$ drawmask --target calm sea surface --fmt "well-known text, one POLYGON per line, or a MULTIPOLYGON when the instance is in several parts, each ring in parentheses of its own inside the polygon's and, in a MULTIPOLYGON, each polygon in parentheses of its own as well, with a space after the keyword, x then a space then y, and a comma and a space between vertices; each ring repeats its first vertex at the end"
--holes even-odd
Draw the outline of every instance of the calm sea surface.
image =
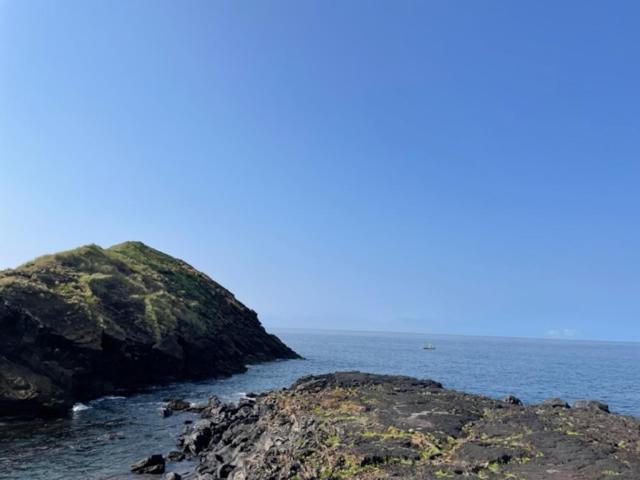
MULTIPOLYGON (((193 418, 192 414, 177 414, 166 419, 159 417, 158 409, 165 398, 182 398, 203 403, 212 393, 226 400, 235 400, 247 392, 256 392, 287 386, 302 375, 343 370, 358 370, 382 373, 402 374, 441 381, 446 387, 497 397, 514 394, 527 403, 535 403, 554 395, 571 401, 584 398, 605 400, 618 413, 640 416, 640 344, 494 338, 407 334, 346 333, 275 331, 285 342, 306 358, 252 366, 247 373, 216 381, 175 384, 127 397, 109 397, 92 401, 85 406, 78 406, 69 418, 16 423, 0 421, 0 480, 80 480, 110 478, 127 478, 128 465, 141 457, 154 453, 166 453, 172 449, 185 420, 193 418), (437 349, 429 352, 421 347, 431 341, 437 349)), ((176 471, 189 471, 191 465, 168 465, 176 471)))

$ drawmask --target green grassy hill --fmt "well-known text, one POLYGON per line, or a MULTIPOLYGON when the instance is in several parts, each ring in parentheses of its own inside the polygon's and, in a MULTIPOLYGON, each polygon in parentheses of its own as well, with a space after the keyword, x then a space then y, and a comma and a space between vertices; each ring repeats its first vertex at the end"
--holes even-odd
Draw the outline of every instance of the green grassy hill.
POLYGON ((267 333, 258 321, 256 313, 239 302, 231 292, 186 263, 138 242, 126 242, 106 249, 92 245, 38 258, 17 268, 0 272, 0 325, 4 338, 0 340, 0 414, 67 408, 74 400, 90 398, 110 391, 177 379, 224 375, 242 371, 246 363, 297 356, 275 337, 267 333))

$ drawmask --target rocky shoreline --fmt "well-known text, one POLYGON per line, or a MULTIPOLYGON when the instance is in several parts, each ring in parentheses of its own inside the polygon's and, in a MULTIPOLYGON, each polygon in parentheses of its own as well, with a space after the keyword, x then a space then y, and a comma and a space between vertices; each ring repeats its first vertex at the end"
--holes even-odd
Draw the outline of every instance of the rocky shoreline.
MULTIPOLYGON (((199 480, 228 479, 232 480, 377 479, 440 479, 447 478, 535 480, 582 480, 603 479, 638 480, 640 476, 640 419, 610 413, 604 403, 580 400, 571 407, 560 399, 550 399, 539 405, 524 406, 515 396, 497 400, 445 389, 437 382, 406 377, 366 374, 358 371, 303 377, 287 389, 249 396, 234 404, 223 404, 214 396, 206 406, 197 407, 202 418, 187 426, 178 443, 179 449, 166 457, 172 462, 190 458, 199 461, 195 471, 181 478, 199 480)), ((138 473, 150 473, 145 464, 157 473, 165 473, 165 457, 146 458, 137 468, 138 473)), ((181 477, 170 471, 165 478, 177 480, 181 477)))

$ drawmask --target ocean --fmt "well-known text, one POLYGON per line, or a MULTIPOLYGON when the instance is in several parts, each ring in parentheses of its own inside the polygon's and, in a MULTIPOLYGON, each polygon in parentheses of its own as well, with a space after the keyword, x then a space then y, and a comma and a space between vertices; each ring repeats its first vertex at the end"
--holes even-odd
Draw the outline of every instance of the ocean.
MULTIPOLYGON (((407 375, 440 381, 445 387, 499 398, 512 393, 529 405, 551 397, 560 397, 570 402, 580 399, 597 399, 608 403, 613 412, 640 417, 640 343, 622 343, 388 333, 275 330, 281 339, 305 358, 249 366, 247 372, 223 379, 173 384, 154 388, 129 396, 110 396, 76 406, 67 418, 15 422, 0 419, 0 480, 87 480, 128 478, 128 466, 139 458, 155 453, 166 453, 175 448, 176 437, 184 427, 184 421, 195 418, 194 414, 177 414, 164 419, 157 412, 164 399, 182 398, 195 402, 205 402, 212 393, 228 401, 236 400, 247 393, 285 387, 303 375, 350 370, 407 375), (434 344, 435 350, 423 350, 427 342, 434 344)), ((181 472, 191 470, 193 464, 171 465, 181 472)))

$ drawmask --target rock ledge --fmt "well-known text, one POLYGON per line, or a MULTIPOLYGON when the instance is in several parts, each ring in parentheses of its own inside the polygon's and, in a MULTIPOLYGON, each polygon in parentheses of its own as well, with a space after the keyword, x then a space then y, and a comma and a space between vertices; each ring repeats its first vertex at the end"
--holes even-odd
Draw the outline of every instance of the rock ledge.
POLYGON ((567 408, 557 400, 540 405, 527 406, 444 389, 439 383, 428 380, 350 372, 304 377, 289 389, 253 396, 233 405, 222 404, 214 397, 202 413, 202 419, 187 428, 179 443, 184 452, 201 460, 191 478, 199 480, 228 479, 232 480, 337 479, 438 479, 442 478, 546 480, 639 479, 640 475, 640 423, 638 419, 608 413, 600 406, 589 404, 588 408, 567 408))

